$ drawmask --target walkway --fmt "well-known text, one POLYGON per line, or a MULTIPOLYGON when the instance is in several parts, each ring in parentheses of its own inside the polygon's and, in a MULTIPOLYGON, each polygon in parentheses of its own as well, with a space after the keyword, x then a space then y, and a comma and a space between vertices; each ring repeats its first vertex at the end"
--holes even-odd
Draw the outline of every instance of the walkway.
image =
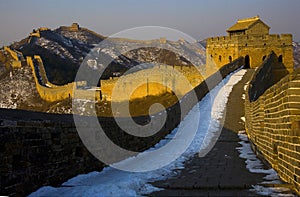
MULTIPOLYGON (((240 82, 235 85, 230 93, 226 108, 226 116, 223 129, 220 136, 212 150, 204 157, 195 156, 185 163, 185 167, 178 176, 172 177, 167 180, 159 181, 152 183, 155 187, 163 188, 164 190, 153 192, 150 196, 257 196, 259 191, 253 191, 253 186, 260 188, 259 184, 264 182, 266 174, 258 173, 250 173, 248 169, 246 168, 245 159, 240 158, 240 154, 237 148, 242 146, 238 143, 242 140, 238 136, 239 131, 244 130, 244 123, 241 118, 244 116, 244 101, 243 99, 244 87, 251 77, 253 70, 248 70, 240 82)), ((276 192, 271 191, 267 188, 263 187, 263 191, 259 194, 276 194, 276 192)), ((276 176, 276 173, 272 174, 272 170, 263 170, 268 168, 262 164, 259 164, 261 171, 271 172, 272 176, 276 176)), ((276 182, 278 186, 282 186, 280 181, 275 177, 276 182)), ((284 187, 280 192, 286 192, 284 187)))

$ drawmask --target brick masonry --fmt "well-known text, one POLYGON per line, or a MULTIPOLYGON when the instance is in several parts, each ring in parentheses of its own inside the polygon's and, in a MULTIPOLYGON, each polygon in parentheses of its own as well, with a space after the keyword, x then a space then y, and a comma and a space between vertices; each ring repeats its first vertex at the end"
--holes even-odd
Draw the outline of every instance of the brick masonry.
POLYGON ((273 52, 256 71, 251 80, 247 88, 246 93, 245 107, 246 129, 249 138, 252 142, 255 152, 270 164, 278 173, 281 179, 291 184, 297 192, 300 192, 300 103, 300 69, 296 70, 292 73, 283 78, 278 82, 274 81, 274 77, 277 73, 271 68, 277 65, 277 57, 273 52))

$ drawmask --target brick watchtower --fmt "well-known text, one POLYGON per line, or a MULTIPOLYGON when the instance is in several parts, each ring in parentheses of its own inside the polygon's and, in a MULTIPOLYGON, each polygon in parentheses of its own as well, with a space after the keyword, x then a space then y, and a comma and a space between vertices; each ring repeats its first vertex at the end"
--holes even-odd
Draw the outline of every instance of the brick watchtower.
POLYGON ((245 63, 245 68, 257 68, 273 50, 278 57, 278 61, 282 65, 276 70, 281 73, 280 69, 284 69, 285 71, 292 72, 294 67, 292 39, 292 34, 283 34, 279 35, 275 34, 269 34, 270 27, 267 25, 257 16, 252 18, 241 19, 235 24, 227 30, 228 36, 215 37, 207 39, 206 60, 206 68, 207 72, 212 72, 224 65, 240 57, 244 57, 245 63))

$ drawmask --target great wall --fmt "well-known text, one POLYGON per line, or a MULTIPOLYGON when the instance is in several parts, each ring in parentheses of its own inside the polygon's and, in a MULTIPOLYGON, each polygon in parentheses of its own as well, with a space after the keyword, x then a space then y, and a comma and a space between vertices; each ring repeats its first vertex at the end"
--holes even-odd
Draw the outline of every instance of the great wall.
POLYGON ((278 82, 274 84, 275 74, 271 68, 272 68, 274 64, 278 64, 277 56, 273 53, 269 57, 265 63, 257 70, 246 89, 245 112, 246 124, 245 122, 246 131, 253 144, 253 148, 258 155, 269 163, 278 173, 281 178, 286 182, 290 183, 299 193, 300 189, 300 127, 300 108, 299 104, 300 86, 300 70, 298 69, 283 78, 278 82))
MULTIPOLYGON (((292 36, 287 34, 277 35, 268 35, 269 27, 262 23, 258 17, 242 20, 237 23, 240 29, 228 29, 229 36, 223 37, 209 38, 207 46, 207 72, 214 73, 204 81, 202 79, 196 82, 194 88, 190 89, 184 86, 182 95, 189 95, 189 91, 195 91, 198 97, 197 101, 188 101, 189 97, 182 96, 183 102, 186 102, 189 109, 205 95, 209 90, 206 83, 217 84, 223 78, 243 65, 248 69, 256 69, 250 81, 245 87, 245 128, 255 153, 276 170, 282 180, 291 184, 294 190, 300 194, 300 99, 300 69, 293 70, 292 36), (216 73, 210 68, 213 61, 219 68, 216 73), (240 23, 247 23, 245 27, 241 27, 240 23)), ((73 123, 69 122, 70 115, 64 121, 58 120, 50 114, 42 114, 30 112, 33 119, 40 117, 44 117, 46 121, 35 121, 21 117, 15 112, 3 110, 7 117, 2 120, 0 128, 4 133, 4 137, 7 141, 5 151, 1 153, 1 158, 6 165, 5 182, 2 178, 1 189, 8 194, 26 194, 46 184, 57 185, 75 175, 97 169, 101 169, 104 165, 98 162, 88 153, 79 138, 73 123), (39 157, 44 166, 39 166, 40 162, 32 162, 39 157), (43 151, 52 152, 47 157, 43 156, 43 151), (26 133, 26 137, 20 138, 20 133, 26 133)), ((72 83, 64 86, 55 86, 48 81, 39 55, 32 58, 26 57, 27 64, 32 68, 33 74, 39 94, 43 99, 51 101, 70 98, 77 84, 72 83)), ((122 146, 134 147, 143 150, 153 145, 180 122, 178 107, 178 103, 168 109, 168 119, 164 127, 155 138, 144 141, 139 139, 121 138, 120 130, 111 119, 103 119, 104 123, 111 132, 112 138, 116 138, 122 146)), ((144 87, 136 97, 140 98, 150 94, 158 95, 163 91, 169 91, 163 87, 158 87, 154 83, 153 87, 149 86, 144 87)), ((23 62, 21 54, 7 47, 4 49, 9 52, 15 61, 12 65, 18 68, 23 62)), ((118 80, 113 79, 100 83, 105 87, 113 86, 118 80)), ((154 81, 160 81, 165 84, 163 75, 154 75, 154 81)), ((122 82, 121 88, 125 92, 132 91, 127 84, 122 82)), ((111 95, 111 87, 102 96, 111 95)), ((158 68, 154 68, 153 72, 162 72, 158 68)), ((147 117, 139 117, 143 123, 147 117)), ((129 81, 136 78, 128 75, 129 81)), ((172 77, 169 86, 174 86, 172 77)), ((84 97, 90 97, 83 92, 84 97)), ((146 76, 143 72, 140 76, 146 76)), ((108 100, 112 97, 106 96, 108 100)))

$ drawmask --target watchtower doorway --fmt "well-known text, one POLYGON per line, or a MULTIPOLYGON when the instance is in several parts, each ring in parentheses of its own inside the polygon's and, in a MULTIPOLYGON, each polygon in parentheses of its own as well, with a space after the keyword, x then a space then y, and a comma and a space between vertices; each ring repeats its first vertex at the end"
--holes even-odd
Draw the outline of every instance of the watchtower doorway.
POLYGON ((250 67, 250 59, 249 55, 246 55, 245 58, 245 63, 244 67, 245 69, 249 69, 250 67))

